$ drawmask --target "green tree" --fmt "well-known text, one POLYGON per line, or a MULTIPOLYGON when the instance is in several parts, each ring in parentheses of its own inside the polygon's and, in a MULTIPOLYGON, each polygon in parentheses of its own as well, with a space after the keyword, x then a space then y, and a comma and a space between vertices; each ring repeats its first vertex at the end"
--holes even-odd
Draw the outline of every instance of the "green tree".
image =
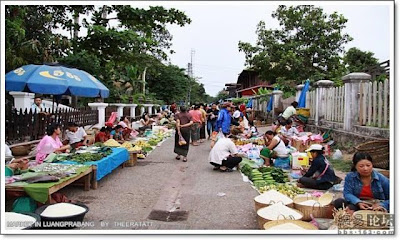
POLYGON ((344 44, 353 39, 347 34, 343 33, 347 19, 342 15, 335 12, 329 15, 323 12, 322 8, 307 5, 295 6, 284 6, 280 5, 272 14, 272 17, 278 20, 281 27, 278 29, 268 29, 266 24, 263 20, 258 24, 256 33, 258 37, 255 45, 239 41, 239 51, 245 53, 246 65, 259 72, 261 79, 272 82, 276 81, 278 85, 293 89, 298 84, 307 79, 313 81, 323 79, 330 79, 334 80, 340 78, 343 73, 339 70, 343 70, 341 62, 340 53, 344 52, 344 44))
POLYGON ((348 73, 354 72, 358 72, 362 71, 371 66, 378 64, 378 59, 375 58, 373 53, 369 51, 363 51, 357 48, 353 47, 348 50, 344 56, 343 60, 346 67, 348 73))
POLYGON ((184 101, 186 97, 188 92, 189 82, 189 77, 185 73, 185 69, 179 68, 178 66, 170 65, 161 65, 157 67, 157 71, 150 72, 146 80, 148 84, 148 88, 150 92, 154 93, 159 99, 164 101, 169 104, 173 102, 184 101))
POLYGON ((62 6, 47 6, 37 5, 27 6, 7 5, 5 11, 5 16, 6 60, 6 70, 7 72, 26 64, 41 64, 44 62, 54 62, 56 58, 64 55, 67 50, 71 47, 71 43, 68 38, 59 34, 52 32, 65 22, 66 17, 65 10, 62 10, 62 6))
POLYGON ((229 93, 225 90, 224 89, 218 92, 216 97, 215 98, 215 102, 216 102, 220 100, 224 100, 229 97, 229 93))

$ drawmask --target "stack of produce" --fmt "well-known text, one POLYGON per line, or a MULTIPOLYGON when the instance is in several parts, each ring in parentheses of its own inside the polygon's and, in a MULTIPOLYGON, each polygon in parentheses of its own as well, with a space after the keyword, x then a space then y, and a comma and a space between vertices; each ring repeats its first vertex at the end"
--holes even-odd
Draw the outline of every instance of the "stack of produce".
POLYGON ((129 151, 133 151, 138 152, 142 150, 142 148, 138 146, 135 146, 130 142, 127 141, 125 142, 120 146, 125 148, 129 151))
POLYGON ((258 190, 262 193, 266 192, 270 190, 275 190, 293 199, 295 197, 299 194, 304 194, 305 192, 304 190, 294 185, 290 184, 270 184, 272 185, 268 185, 260 187, 258 190))
POLYGON ((282 169, 278 168, 270 167, 263 167, 259 168, 259 171, 263 173, 263 177, 265 176, 269 178, 267 179, 273 180, 278 183, 284 183, 289 182, 289 179, 287 173, 285 173, 282 169))
POLYGON ((234 140, 235 145, 240 146, 245 145, 250 143, 258 145, 264 145, 264 140, 262 139, 237 139, 239 140, 234 140))
POLYGON ((266 186, 267 184, 263 177, 262 173, 257 169, 253 169, 251 172, 250 178, 253 182, 254 186, 258 189, 263 186, 266 186))
POLYGON ((112 153, 112 149, 109 147, 103 147, 96 151, 98 152, 96 153, 87 152, 83 153, 76 153, 70 154, 66 156, 58 155, 57 157, 57 161, 66 161, 64 160, 70 161, 74 161, 79 163, 83 163, 88 162, 101 160, 103 158, 111 154, 112 153))
POLYGON ((104 146, 113 147, 121 147, 121 143, 120 145, 116 140, 112 139, 107 140, 105 143, 104 141, 104 146))
POLYGON ((251 173, 253 169, 249 164, 245 163, 246 164, 242 165, 240 169, 242 173, 248 177, 250 177, 251 173))

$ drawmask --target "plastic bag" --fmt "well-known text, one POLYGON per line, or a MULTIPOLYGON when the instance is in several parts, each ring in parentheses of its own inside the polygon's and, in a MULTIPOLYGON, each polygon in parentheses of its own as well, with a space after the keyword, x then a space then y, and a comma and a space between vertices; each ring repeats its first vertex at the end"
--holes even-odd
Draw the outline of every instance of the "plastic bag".
POLYGON ((179 132, 179 142, 178 143, 180 146, 185 145, 188 143, 186 141, 180 133, 179 132))
POLYGON ((252 148, 248 151, 248 155, 247 153, 249 159, 256 159, 260 158, 260 150, 258 148, 254 147, 252 148))
POLYGON ((343 155, 341 151, 338 149, 336 149, 332 157, 333 160, 338 160, 342 159, 343 155))

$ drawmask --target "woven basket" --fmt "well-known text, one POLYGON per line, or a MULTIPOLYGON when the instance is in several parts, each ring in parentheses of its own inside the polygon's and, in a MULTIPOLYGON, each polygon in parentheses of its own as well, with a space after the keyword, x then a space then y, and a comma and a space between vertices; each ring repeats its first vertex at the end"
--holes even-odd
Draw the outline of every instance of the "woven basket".
MULTIPOLYGON (((268 222, 273 221, 275 221, 275 218, 274 220, 270 219, 266 219, 266 218, 260 216, 258 212, 260 211, 258 209, 257 214, 257 218, 259 225, 260 229, 264 229, 264 225, 268 222)), ((294 219, 293 216, 292 216, 287 217, 291 220, 298 220, 302 219, 303 215, 300 211, 293 209, 291 210, 298 212, 301 216, 302 217, 298 219, 294 219)), ((277 220, 287 220, 284 215, 280 215, 277 220)))
POLYGON ((130 157, 128 161, 126 162, 126 166, 128 167, 132 167, 136 164, 137 160, 137 152, 135 151, 129 151, 129 157, 130 157))
POLYGON ((265 223, 264 226, 263 226, 265 230, 268 230, 273 227, 287 223, 292 223, 297 225, 303 228, 305 229, 303 230, 318 230, 318 228, 314 225, 310 223, 299 220, 289 220, 285 219, 287 220, 276 220, 265 223))
POLYGON ((354 228, 359 229, 389 229, 390 221, 389 223, 390 215, 390 214, 382 212, 375 211, 369 210, 358 210, 360 211, 356 211, 353 215, 354 218, 358 219, 357 224, 354 228), (380 222, 380 221, 368 223, 368 215, 372 215, 370 214, 377 215, 382 215, 378 217, 381 219, 383 214, 386 220, 387 221, 380 222))
MULTIPOLYGON (((269 204, 261 203, 257 201, 256 202, 256 197, 254 198, 255 208, 256 212, 261 208, 267 207, 271 205, 277 203, 273 201, 272 202, 271 200, 269 204)), ((285 205, 288 207, 293 208, 293 202, 292 202, 288 204, 285 205)), ((279 202, 281 202, 280 200, 279 202)), ((282 203, 283 205, 283 202, 282 203)))
POLYGON ((329 215, 331 209, 329 205, 321 206, 318 203, 313 206, 309 206, 303 205, 300 203, 309 200, 313 200, 318 201, 318 198, 309 196, 311 197, 295 197, 293 201, 294 203, 294 209, 298 210, 299 211, 303 214, 303 218, 300 220, 306 221, 310 221, 311 219, 310 213, 311 214, 312 214, 314 218, 331 218, 333 217, 329 215))
POLYGON ((24 146, 20 146, 12 147, 11 149, 13 156, 24 156, 28 155, 31 149, 31 145, 26 145, 24 146))
POLYGON ((355 147, 356 150, 360 152, 365 152, 371 155, 372 159, 373 166, 377 168, 388 169, 389 169, 389 140, 375 140, 377 141, 372 141, 361 144, 355 147))

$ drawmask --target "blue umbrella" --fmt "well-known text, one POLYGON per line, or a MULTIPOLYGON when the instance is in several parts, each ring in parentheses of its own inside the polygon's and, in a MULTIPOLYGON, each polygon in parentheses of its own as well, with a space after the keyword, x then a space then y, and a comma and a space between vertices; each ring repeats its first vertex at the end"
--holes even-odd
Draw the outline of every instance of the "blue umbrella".
POLYGON ((273 105, 273 94, 272 96, 271 94, 270 99, 267 106, 267 111, 268 113, 272 111, 273 105))
POLYGON ((306 106, 306 95, 309 88, 309 83, 311 82, 307 79, 303 88, 299 97, 298 104, 298 108, 305 108, 306 106))
POLYGON ((246 104, 246 108, 252 108, 252 99, 251 97, 248 101, 247 106, 246 104))
POLYGON ((59 95, 71 95, 83 97, 96 97, 107 98, 109 95, 109 89, 94 77, 85 71, 74 68, 70 68, 62 66, 38 65, 26 65, 9 72, 5 76, 5 85, 7 91, 18 91, 44 94, 59 95))
MULTIPOLYGON (((272 111, 273 107, 273 100, 274 98, 272 94, 270 97, 269 103, 268 101, 267 109, 266 109, 268 113, 272 111)), ((273 89, 276 90, 280 89, 279 88, 279 86, 277 86, 273 89)))

